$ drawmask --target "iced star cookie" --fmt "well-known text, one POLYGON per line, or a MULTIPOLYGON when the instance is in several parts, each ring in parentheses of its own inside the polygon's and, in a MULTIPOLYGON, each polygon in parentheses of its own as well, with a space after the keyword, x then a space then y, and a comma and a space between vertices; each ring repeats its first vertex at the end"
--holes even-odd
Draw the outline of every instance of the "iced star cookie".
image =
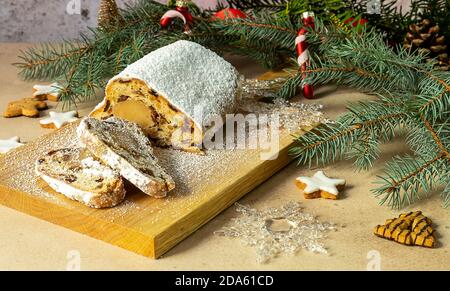
POLYGON ((344 189, 346 181, 342 179, 333 179, 326 176, 322 171, 318 171, 311 177, 297 177, 296 182, 297 187, 304 191, 304 198, 308 199, 321 198, 337 200, 339 193, 339 191, 344 189))
POLYGON ((24 144, 22 143, 20 143, 20 138, 16 136, 8 139, 0 139, 0 155, 5 154, 11 150, 21 146, 24 144))
POLYGON ((37 100, 42 101, 47 100, 55 102, 59 101, 60 94, 61 90, 59 84, 57 83, 52 83, 54 84, 46 85, 34 85, 33 88, 33 98, 37 100))
POLYGON ((40 123, 41 127, 45 128, 54 129, 58 129, 67 124, 75 121, 78 120, 78 114, 76 111, 62 112, 56 112, 50 111, 52 112, 49 112, 50 117, 40 120, 40 123))

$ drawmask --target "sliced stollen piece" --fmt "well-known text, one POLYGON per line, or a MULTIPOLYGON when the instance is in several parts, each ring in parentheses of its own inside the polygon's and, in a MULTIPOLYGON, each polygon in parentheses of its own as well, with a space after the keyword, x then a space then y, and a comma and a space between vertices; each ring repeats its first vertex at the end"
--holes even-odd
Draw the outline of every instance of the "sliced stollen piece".
POLYGON ((82 120, 77 130, 78 135, 82 145, 111 167, 119 171, 121 175, 145 193, 154 197, 159 198, 165 197, 169 191, 175 188, 175 184, 171 177, 159 166, 157 158, 153 154, 153 150, 149 140, 137 124, 115 117, 111 117, 105 120, 100 120, 88 117, 82 120))
POLYGON ((80 202, 92 208, 103 208, 114 207, 123 201, 126 194, 123 181, 118 172, 103 163, 91 154, 88 150, 79 148, 65 148, 51 151, 39 158, 36 162, 35 170, 37 175, 43 179, 53 189, 69 198, 80 202))
POLYGON ((236 69, 229 63, 212 51, 196 43, 182 40, 154 51, 129 66, 122 72, 110 80, 106 87, 104 100, 91 112, 90 116, 103 119, 113 115, 137 123, 150 138, 160 146, 170 146, 192 152, 200 153, 203 139, 203 127, 208 124, 211 117, 221 116, 234 111, 236 104, 236 96, 238 91, 238 74, 236 69))

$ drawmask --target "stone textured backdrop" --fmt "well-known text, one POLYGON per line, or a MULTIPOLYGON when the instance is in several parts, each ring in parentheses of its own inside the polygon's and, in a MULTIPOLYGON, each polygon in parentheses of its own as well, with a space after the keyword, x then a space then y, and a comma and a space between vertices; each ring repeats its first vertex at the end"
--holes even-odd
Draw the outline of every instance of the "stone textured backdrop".
MULTIPOLYGON (((78 36, 80 32, 87 32, 87 28, 96 26, 97 15, 99 0, 19 0, 0 0, 0 42, 26 42, 49 41, 59 40, 62 38, 74 38, 78 36), (80 2, 80 14, 76 14, 70 15, 67 11, 68 3, 80 2)), ((214 6, 218 0, 193 0, 199 5, 203 7, 214 6)), ((137 0, 117 0, 118 4, 123 7, 124 3, 131 3, 137 0)), ((406 3, 410 0, 403 0, 398 3, 406 3)), ((158 0, 162 2, 166 2, 166 0, 158 0)))

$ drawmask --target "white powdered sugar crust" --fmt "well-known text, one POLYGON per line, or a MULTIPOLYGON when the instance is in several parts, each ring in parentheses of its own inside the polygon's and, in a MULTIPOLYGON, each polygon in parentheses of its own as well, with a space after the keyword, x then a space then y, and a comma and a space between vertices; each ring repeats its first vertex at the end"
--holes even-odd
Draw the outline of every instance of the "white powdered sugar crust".
POLYGON ((117 176, 117 172, 108 167, 106 167, 92 157, 88 157, 81 160, 81 164, 84 168, 83 169, 83 174, 87 175, 88 176, 102 176, 111 179, 116 177, 117 176))
POLYGON ((163 197, 174 187, 172 178, 158 165, 158 162, 154 155, 150 142, 139 127, 135 124, 115 117, 111 117, 103 121, 98 120, 94 118, 86 118, 82 120, 77 130, 78 137, 82 146, 86 147, 111 167, 119 171, 123 177, 124 177, 147 194, 157 197, 163 197))
POLYGON ((181 40, 154 51, 129 66, 121 73, 109 81, 108 86, 117 79, 128 80, 134 78, 144 81, 151 88, 155 90, 177 108, 192 118, 199 126, 211 116, 220 115, 232 112, 236 105, 236 94, 238 87, 238 74, 235 68, 229 63, 212 51, 194 42, 181 40), (203 116, 198 116, 198 107, 203 111, 203 116))
POLYGON ((49 184, 49 186, 57 192, 58 192, 66 196, 71 199, 78 201, 82 201, 84 204, 88 205, 96 194, 92 192, 84 191, 71 186, 56 179, 46 175, 40 173, 40 177, 49 184))

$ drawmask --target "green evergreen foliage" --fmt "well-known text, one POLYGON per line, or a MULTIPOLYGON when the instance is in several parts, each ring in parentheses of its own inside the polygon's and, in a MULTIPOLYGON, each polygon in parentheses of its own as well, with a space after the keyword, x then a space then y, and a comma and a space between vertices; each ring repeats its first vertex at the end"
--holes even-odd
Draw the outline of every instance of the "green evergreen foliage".
POLYGON ((346 0, 350 9, 361 15, 368 20, 369 26, 375 28, 378 32, 382 33, 391 45, 402 43, 408 30, 409 25, 417 23, 423 19, 429 19, 434 23, 439 25, 446 39, 450 39, 450 0, 410 0, 410 8, 398 8, 396 1, 384 0, 380 0, 381 5, 379 14, 371 14, 367 12, 367 5, 372 0, 346 0))
POLYGON ((47 79, 60 82, 63 86, 61 100, 65 106, 79 103, 97 97, 96 92, 105 86, 106 80, 123 70, 126 66, 152 51, 181 39, 195 41, 219 53, 230 52, 252 57, 269 68, 277 67, 293 54, 293 49, 286 42, 283 48, 276 44, 268 45, 261 40, 248 41, 232 34, 225 35, 222 30, 227 27, 228 21, 212 21, 211 16, 214 11, 191 10, 195 18, 190 34, 184 33, 182 22, 177 18, 169 29, 160 29, 160 18, 169 8, 165 5, 149 0, 141 0, 132 6, 128 6, 120 12, 125 20, 125 25, 119 25, 105 29, 92 29, 90 35, 81 35, 79 40, 67 40, 57 44, 47 44, 24 51, 20 57, 21 61, 15 64, 20 70, 21 76, 25 79, 47 79))
POLYGON ((164 5, 149 1, 142 1, 131 9, 122 11, 126 24, 122 26, 112 27, 107 30, 101 29, 92 29, 91 36, 82 35, 78 41, 68 40, 62 44, 52 45, 46 44, 38 48, 33 48, 24 52, 20 57, 23 61, 15 65, 21 69, 21 76, 25 79, 46 79, 57 80, 64 86, 61 98, 65 105, 73 105, 80 101, 85 101, 95 96, 96 89, 103 87, 107 78, 119 72, 128 64, 138 59, 152 50, 168 43, 166 39, 174 38, 171 32, 161 32, 159 25, 159 18, 168 8, 164 5), (154 38, 158 34, 167 34, 166 38, 154 38))
POLYGON ((315 15, 325 21, 330 22, 330 16, 334 15, 343 22, 352 17, 356 19, 360 17, 350 8, 348 1, 344 0, 282 0, 278 1, 274 0, 258 0, 254 1, 244 0, 227 0, 229 6, 243 10, 260 11, 265 10, 276 11, 279 17, 286 17, 290 19, 298 19, 303 12, 311 11, 315 13, 315 15))
POLYGON ((369 13, 367 7, 373 0, 325 0, 325 1, 313 0, 227 0, 228 4, 234 7, 244 10, 265 10, 278 11, 280 16, 284 16, 295 18, 305 11, 312 11, 326 23, 330 20, 330 16, 335 15, 343 22, 352 17, 356 20, 363 18, 368 20, 368 26, 374 28, 380 33, 384 35, 384 39, 392 46, 402 43, 410 25, 418 22, 422 19, 429 19, 440 26, 442 32, 445 36, 447 40, 450 40, 450 0, 410 0, 410 7, 402 7, 398 8, 396 1, 386 0, 379 0, 380 4, 380 13, 369 13))
MULTIPOLYGON (((349 33, 339 27, 331 26, 324 26, 323 22, 316 20, 316 30, 309 32, 308 39, 311 50, 311 66, 306 71, 290 70, 291 76, 280 91, 280 95, 286 98, 293 97, 301 86, 305 83, 320 85, 331 83, 353 87, 378 96, 377 100, 361 102, 348 106, 348 112, 339 118, 335 124, 323 124, 311 131, 297 138, 297 143, 290 151, 293 156, 297 157, 298 163, 310 166, 327 164, 343 158, 353 159, 357 170, 366 170, 373 166, 380 153, 380 144, 391 141, 400 130, 407 133, 407 142, 414 154, 395 158, 385 166, 385 174, 378 179, 379 186, 373 191, 380 201, 394 208, 401 208, 427 196, 434 189, 444 189, 441 196, 445 207, 449 206, 450 136, 450 73, 434 70, 432 63, 426 63, 423 57, 400 47, 393 49, 387 45, 380 33, 373 29, 354 30, 349 33), (301 77, 306 73, 306 78, 301 77)), ((297 27, 287 20, 281 20, 272 14, 254 14, 252 23, 248 23, 244 20, 235 20, 224 28, 227 34, 237 35, 249 41, 263 40, 269 43, 277 43, 287 49, 295 38, 297 27)), ((295 58, 292 66, 296 65, 295 58)))
MULTIPOLYGON (((301 75, 306 72, 298 72, 292 79, 298 78, 297 86, 308 83, 316 85, 330 83, 340 84, 361 89, 379 95, 376 101, 366 101, 348 106, 348 112, 339 118, 335 124, 322 125, 311 132, 297 138, 297 144, 291 151, 301 164, 316 165, 329 163, 345 157, 354 159, 356 169, 365 170, 371 167, 379 155, 379 145, 392 140, 399 130, 407 132, 409 146, 414 154, 395 158, 386 165, 384 174, 377 182, 380 186, 374 190, 375 195, 380 198, 380 203, 385 203, 394 208, 401 208, 423 198, 434 189, 446 188, 442 195, 444 206, 449 206, 448 192, 450 163, 450 115, 450 73, 435 70, 419 56, 400 48, 394 51, 382 41, 382 36, 372 30, 361 34, 355 33, 343 40, 330 38, 319 49, 320 59, 314 58, 312 67, 306 71, 307 77, 302 80, 301 75)), ((284 90, 289 93, 290 88, 284 90)), ((292 85, 286 82, 285 86, 292 85)))

